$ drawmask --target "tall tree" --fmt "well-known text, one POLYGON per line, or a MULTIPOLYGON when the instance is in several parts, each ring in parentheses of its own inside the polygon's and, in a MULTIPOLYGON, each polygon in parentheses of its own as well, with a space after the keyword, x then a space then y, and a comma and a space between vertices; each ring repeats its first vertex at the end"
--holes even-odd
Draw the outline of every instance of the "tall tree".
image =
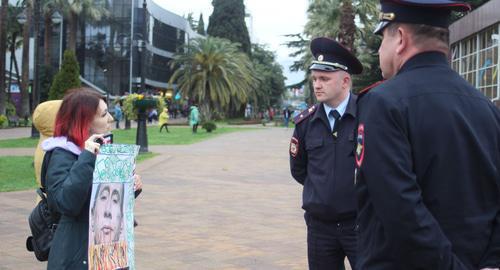
POLYGON ((259 109, 259 111, 263 110, 271 106, 275 106, 280 104, 285 90, 285 78, 282 67, 277 62, 275 53, 267 49, 266 45, 252 44, 252 60, 256 76, 259 80, 257 85, 254 87, 256 90, 253 99, 253 103, 254 107, 259 109))
POLYGON ((204 18, 203 20, 203 15, 201 12, 200 15, 197 26, 197 33, 201 35, 206 35, 205 29, 204 18))
POLYGON ((101 0, 74 0, 70 1, 66 0, 54 0, 54 6, 63 11, 65 17, 67 18, 69 26, 69 34, 68 49, 76 52, 76 41, 77 33, 79 28, 79 17, 85 17, 86 22, 95 22, 99 21, 104 17, 108 16, 109 12, 105 7, 107 1, 101 0))
MULTIPOLYGON (((7 31, 7 46, 10 53, 9 78, 7 87, 9 96, 12 83, 14 77, 13 72, 13 68, 14 70, 19 82, 20 80, 20 74, 16 57, 15 53, 17 49, 22 47, 22 25, 17 22, 17 16, 22 12, 23 8, 19 6, 10 6, 8 10, 7 31)), ((29 114, 29 109, 25 111, 21 110, 17 110, 18 115, 23 117, 29 114)), ((9 98, 6 99, 9 100, 9 98)))
POLYGON ((57 0, 42 0, 42 8, 44 23, 44 65, 48 67, 51 63, 51 42, 52 25, 52 16, 57 9, 57 0))
POLYGON ((355 18, 353 4, 351 0, 343 0, 341 4, 340 11, 340 29, 338 35, 338 41, 348 49, 352 52, 355 53, 354 47, 354 43, 356 31, 355 18))
POLYGON ((7 20, 8 0, 2 0, 0 10, 0 114, 5 115, 6 111, 6 107, 5 78, 6 51, 7 45, 7 20))
POLYGON ((206 121, 210 121, 214 112, 222 112, 228 109, 231 102, 235 104, 245 104, 250 96, 252 95, 253 87, 256 83, 255 74, 250 60, 247 55, 239 51, 235 43, 232 43, 227 40, 209 36, 206 38, 198 38, 190 41, 185 47, 184 51, 175 54, 171 66, 175 71, 170 80, 171 84, 176 83, 181 92, 183 97, 194 100, 200 104, 202 118, 206 121))
MULTIPOLYGON (((291 56, 296 57, 300 57, 291 68, 294 70, 302 70, 307 71, 312 59, 309 48, 309 40, 316 37, 325 36, 335 39, 353 51, 361 61, 364 66, 365 70, 363 74, 364 78, 376 78, 375 74, 378 72, 378 67, 371 65, 379 60, 373 50, 373 46, 379 45, 379 38, 372 33, 374 26, 378 19, 377 0, 311 0, 308 9, 308 20, 304 28, 303 34, 287 35, 294 39, 288 42, 287 46, 296 50, 291 56), (364 76, 366 72, 370 73, 370 76, 364 76)), ((355 88, 363 87, 370 83, 360 79, 360 84, 354 84, 355 88)), ((308 82, 308 73, 302 83, 307 86, 310 86, 308 82)), ((312 91, 309 91, 309 101, 313 101, 312 91)))
POLYGON ((225 38, 233 42, 240 43, 242 51, 250 55, 251 49, 250 39, 247 27, 245 21, 245 6, 242 0, 213 0, 212 4, 214 8, 211 17, 210 15, 207 31, 208 35, 216 37, 225 38))
POLYGON ((188 14, 186 20, 188 21, 189 25, 193 30, 197 29, 197 24, 195 20, 194 21, 193 13, 191 12, 189 13, 188 14))
POLYGON ((26 21, 23 26, 23 38, 22 61, 22 78, 20 86, 21 96, 21 109, 23 114, 30 111, 29 96, 29 53, 30 35, 30 31, 33 19, 33 0, 25 0, 24 3, 25 9, 26 21))

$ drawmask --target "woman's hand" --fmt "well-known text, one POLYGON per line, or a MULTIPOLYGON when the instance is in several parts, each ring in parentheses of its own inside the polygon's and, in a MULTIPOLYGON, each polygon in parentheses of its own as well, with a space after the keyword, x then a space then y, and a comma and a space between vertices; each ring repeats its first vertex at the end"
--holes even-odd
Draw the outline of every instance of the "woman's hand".
POLYGON ((100 138, 102 141, 103 139, 103 134, 95 134, 91 136, 85 141, 84 149, 88 151, 95 154, 98 154, 100 146, 100 144, 95 141, 100 138))
POLYGON ((142 190, 142 181, 140 175, 135 174, 133 175, 134 181, 134 191, 137 191, 142 190))

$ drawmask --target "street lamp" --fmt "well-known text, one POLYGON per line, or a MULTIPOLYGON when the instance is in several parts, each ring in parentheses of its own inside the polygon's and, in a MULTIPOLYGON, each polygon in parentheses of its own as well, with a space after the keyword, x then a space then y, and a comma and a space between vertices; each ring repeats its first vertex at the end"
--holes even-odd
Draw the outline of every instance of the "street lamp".
POLYGON ((24 25, 26 23, 27 19, 27 18, 25 10, 24 10, 16 16, 16 18, 19 24, 24 25))
POLYGON ((62 54, 63 35, 63 18, 61 14, 57 11, 56 11, 52 14, 51 19, 52 23, 55 24, 60 24, 59 29, 59 68, 61 68, 62 62, 62 58, 63 52, 62 54))
MULTIPOLYGON (((140 54, 140 68, 141 82, 140 86, 142 90, 145 90, 145 74, 146 60, 145 56, 146 52, 147 25, 147 5, 146 0, 143 0, 143 6, 142 4, 143 12, 143 25, 142 38, 138 42, 138 50, 140 54)), ((139 152, 143 153, 148 152, 147 124, 146 123, 147 119, 146 110, 138 110, 138 123, 136 137, 136 144, 141 146, 139 152)))

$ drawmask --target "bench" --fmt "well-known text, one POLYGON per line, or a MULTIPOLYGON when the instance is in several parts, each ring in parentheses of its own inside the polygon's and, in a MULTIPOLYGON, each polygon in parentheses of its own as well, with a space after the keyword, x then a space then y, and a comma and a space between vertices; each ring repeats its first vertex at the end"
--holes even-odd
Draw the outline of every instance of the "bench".
POLYGON ((27 119, 24 119, 20 118, 16 115, 10 115, 12 116, 8 116, 8 126, 11 127, 21 126, 21 123, 23 126, 27 126, 28 122, 27 119))
POLYGON ((8 126, 10 127, 14 127, 19 126, 19 117, 16 115, 10 115, 12 116, 8 116, 8 126))

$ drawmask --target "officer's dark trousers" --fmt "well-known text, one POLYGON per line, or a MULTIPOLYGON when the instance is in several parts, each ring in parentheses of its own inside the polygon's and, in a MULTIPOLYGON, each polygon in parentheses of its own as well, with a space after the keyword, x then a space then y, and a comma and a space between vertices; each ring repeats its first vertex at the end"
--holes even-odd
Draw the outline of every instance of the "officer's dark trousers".
POLYGON ((340 270, 344 269, 344 260, 346 255, 353 270, 356 270, 356 249, 357 239, 355 219, 346 220, 337 222, 320 220, 306 213, 305 216, 307 227, 308 261, 310 270, 340 270))

